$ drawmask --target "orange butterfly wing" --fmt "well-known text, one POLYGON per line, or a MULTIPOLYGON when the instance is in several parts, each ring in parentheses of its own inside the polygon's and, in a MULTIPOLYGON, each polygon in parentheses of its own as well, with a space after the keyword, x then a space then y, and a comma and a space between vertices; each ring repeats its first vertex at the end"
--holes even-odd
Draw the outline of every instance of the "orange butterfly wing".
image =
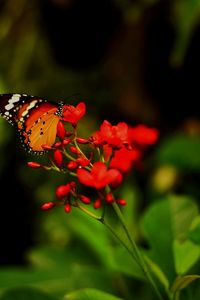
POLYGON ((56 110, 55 108, 52 109, 44 113, 38 118, 37 119, 39 113, 37 110, 35 113, 36 115, 33 114, 31 117, 32 117, 31 121, 28 119, 27 123, 26 132, 24 132, 24 143, 27 144, 31 151, 36 152, 41 152, 41 154, 44 150, 41 145, 47 145, 51 146, 55 143, 57 129, 57 125, 60 119, 60 117, 55 114, 56 110), (34 119, 36 119, 34 123, 30 122, 34 119))

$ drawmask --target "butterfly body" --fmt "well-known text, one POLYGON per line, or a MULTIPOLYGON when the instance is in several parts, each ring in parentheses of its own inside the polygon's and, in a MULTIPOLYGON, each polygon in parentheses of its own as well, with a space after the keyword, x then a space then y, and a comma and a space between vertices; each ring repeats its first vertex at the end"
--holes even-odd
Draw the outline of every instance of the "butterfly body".
POLYGON ((41 98, 24 94, 4 94, 0 96, 0 115, 13 125, 16 126, 20 134, 20 137, 23 145, 28 152, 34 154, 43 154, 44 152, 42 145, 47 145, 52 146, 55 141, 56 137, 57 124, 60 120, 62 116, 63 110, 63 102, 56 104, 41 98))

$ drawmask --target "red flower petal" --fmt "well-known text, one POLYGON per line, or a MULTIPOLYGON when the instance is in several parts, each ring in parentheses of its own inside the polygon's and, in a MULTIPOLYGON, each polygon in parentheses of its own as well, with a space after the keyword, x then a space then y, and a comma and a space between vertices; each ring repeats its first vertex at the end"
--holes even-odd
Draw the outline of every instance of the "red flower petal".
POLYGON ((74 126, 76 126, 78 122, 84 115, 86 111, 86 107, 85 103, 81 102, 75 107, 71 105, 65 105, 64 108, 63 116, 63 120, 70 123, 74 126))
POLYGON ((93 177, 90 172, 84 169, 81 168, 77 170, 77 175, 80 182, 81 183, 87 186, 94 186, 94 181, 93 177))
POLYGON ((134 127, 129 127, 129 138, 132 143, 136 143, 140 145, 152 145, 158 140, 159 134, 158 130, 155 128, 151 128, 146 126, 142 124, 141 124, 134 127))
POLYGON ((122 180, 122 176, 120 172, 116 169, 110 169, 109 171, 108 169, 106 176, 107 184, 111 184, 112 187, 117 187, 120 183, 121 185, 122 180))

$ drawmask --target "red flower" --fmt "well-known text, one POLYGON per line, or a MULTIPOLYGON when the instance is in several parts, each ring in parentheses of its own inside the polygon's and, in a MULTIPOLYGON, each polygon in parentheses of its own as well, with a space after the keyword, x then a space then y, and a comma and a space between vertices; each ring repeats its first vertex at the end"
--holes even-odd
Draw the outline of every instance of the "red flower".
POLYGON ((92 136, 90 138, 90 142, 96 147, 102 147, 105 143, 106 145, 106 142, 103 138, 100 131, 95 131, 97 132, 94 132, 92 136))
POLYGON ((105 164, 101 162, 95 162, 90 172, 82 168, 78 169, 77 171, 77 175, 80 182, 85 185, 88 186, 95 187, 93 188, 99 189, 104 188, 106 185, 114 183, 121 175, 119 171, 115 169, 111 169, 107 170, 107 168, 105 164))
POLYGON ((128 133, 130 141, 132 144, 136 144, 144 146, 147 145, 153 145, 158 140, 159 134, 158 130, 155 128, 151 128, 141 124, 134 127, 129 127, 128 133))
MULTIPOLYGON (((116 150, 112 159, 111 158, 110 167, 113 168, 117 169, 123 173, 125 173, 129 172, 133 165, 133 164, 139 160, 141 156, 141 152, 140 151, 136 149, 128 150, 124 147, 119 150, 116 150)), ((106 146, 104 146, 104 154, 107 161, 112 152, 112 150, 110 147, 106 146)))
POLYGON ((96 142, 96 144, 102 145, 106 143, 111 147, 115 149, 117 149, 121 148, 124 144, 128 144, 128 126, 127 124, 123 122, 119 123, 115 126, 112 126, 109 122, 105 120, 102 124, 100 128, 100 131, 95 132, 93 136, 94 142, 96 142))
POLYGON ((81 102, 75 107, 71 105, 64 105, 63 114, 63 121, 69 122, 70 123, 75 127, 80 119, 84 116, 86 111, 86 107, 85 103, 81 102))

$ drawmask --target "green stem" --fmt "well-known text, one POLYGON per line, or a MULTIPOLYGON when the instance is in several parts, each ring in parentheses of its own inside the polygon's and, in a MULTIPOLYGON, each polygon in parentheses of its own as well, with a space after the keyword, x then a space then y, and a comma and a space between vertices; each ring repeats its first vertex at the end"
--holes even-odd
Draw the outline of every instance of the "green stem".
POLYGON ((77 207, 89 216, 98 221, 101 221, 102 217, 100 216, 98 216, 94 214, 90 211, 78 203, 78 201, 77 201, 75 206, 77 207))
POLYGON ((136 264, 137 262, 138 264, 137 259, 134 254, 128 246, 116 233, 113 229, 112 226, 108 225, 110 224, 106 222, 104 218, 103 218, 99 221, 106 226, 115 237, 124 247, 126 249, 136 262, 136 264))
POLYGON ((148 280, 149 282, 152 286, 154 290, 158 297, 158 299, 163 300, 163 298, 158 289, 149 271, 145 261, 144 260, 144 259, 131 235, 127 227, 123 214, 122 214, 120 209, 116 203, 114 202, 112 203, 113 207, 119 219, 130 243, 134 256, 142 269, 145 276, 148 280))

